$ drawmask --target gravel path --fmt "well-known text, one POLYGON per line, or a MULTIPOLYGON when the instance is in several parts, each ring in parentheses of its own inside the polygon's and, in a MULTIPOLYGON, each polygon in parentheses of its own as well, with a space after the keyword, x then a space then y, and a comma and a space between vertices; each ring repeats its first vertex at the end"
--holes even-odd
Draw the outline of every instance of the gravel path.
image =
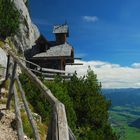
POLYGON ((0 105, 0 140, 18 140, 17 133, 18 132, 14 131, 11 125, 13 121, 15 118, 15 117, 14 113, 8 110, 5 110, 5 105, 1 104, 0 105))
MULTIPOLYGON (((14 122, 16 121, 14 121, 15 119, 15 114, 9 110, 4 109, 6 108, 6 105, 4 104, 2 104, 2 102, 4 99, 5 98, 0 98, 0 140, 18 140, 16 129, 15 132, 12 127, 13 125, 15 128, 16 124, 14 122)), ((5 93, 8 92, 4 89, 0 91, 3 93, 1 95, 7 94, 5 93)), ((4 80, 0 78, 0 84, 1 82, 2 81, 4 80)))

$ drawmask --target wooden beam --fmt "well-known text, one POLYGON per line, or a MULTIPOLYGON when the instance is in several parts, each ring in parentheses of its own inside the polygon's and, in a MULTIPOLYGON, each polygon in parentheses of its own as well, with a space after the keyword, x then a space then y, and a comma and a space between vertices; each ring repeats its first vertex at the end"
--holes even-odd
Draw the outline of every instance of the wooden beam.
POLYGON ((45 68, 42 68, 42 72, 47 72, 54 73, 67 74, 72 74, 74 73, 69 73, 63 70, 58 70, 45 68))
POLYGON ((7 109, 10 109, 10 104, 13 94, 13 89, 15 78, 16 72, 17 64, 18 63, 14 62, 13 71, 12 70, 12 75, 11 79, 10 84, 8 95, 8 98, 6 106, 7 109))
POLYGON ((66 65, 83 65, 83 63, 66 63, 66 65))
POLYGON ((58 138, 59 136, 58 140, 69 140, 69 137, 68 126, 66 114, 64 105, 61 103, 56 103, 55 107, 54 105, 55 109, 54 107, 54 112, 58 113, 57 114, 57 117, 58 121, 57 119, 58 135, 59 133, 58 138))
POLYGON ((58 102, 54 105, 53 110, 53 114, 51 123, 49 128, 47 140, 69 140, 69 132, 67 120, 66 115, 65 108, 63 104, 59 102, 58 102))
POLYGON ((10 62, 10 55, 7 55, 7 66, 6 73, 5 80, 7 80, 9 75, 10 62))
POLYGON ((41 67, 35 63, 32 62, 27 60, 20 57, 19 59, 25 62, 37 67, 37 68, 41 69, 41 67))
POLYGON ((24 104, 25 110, 26 110, 29 121, 33 130, 34 135, 35 139, 36 140, 40 140, 39 134, 37 129, 37 125, 36 127, 35 122, 32 116, 32 114, 30 109, 28 105, 28 103, 26 99, 24 89, 23 91, 22 86, 17 76, 16 78, 18 85, 21 95, 22 100, 24 104))
POLYGON ((22 122, 21 117, 19 106, 19 100, 17 92, 15 85, 14 86, 14 93, 15 107, 15 112, 17 124, 18 140, 24 140, 24 135, 22 122))
POLYGON ((76 140, 76 138, 71 129, 69 127, 69 140, 76 140))
POLYGON ((56 75, 59 75, 64 78, 71 78, 72 75, 70 74, 65 75, 63 74, 49 73, 50 72, 47 73, 41 72, 37 70, 31 69, 29 69, 39 75, 50 78, 55 78, 56 75))

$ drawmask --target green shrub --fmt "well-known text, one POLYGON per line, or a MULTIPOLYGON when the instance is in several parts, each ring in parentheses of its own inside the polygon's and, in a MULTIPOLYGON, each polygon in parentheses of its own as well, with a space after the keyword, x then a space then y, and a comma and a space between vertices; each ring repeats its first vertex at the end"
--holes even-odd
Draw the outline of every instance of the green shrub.
MULTIPOLYGON (((35 112, 36 112, 41 116, 43 121, 47 124, 49 124, 50 119, 52 110, 50 109, 52 108, 48 102, 46 98, 36 86, 32 83, 30 81, 27 77, 27 76, 23 74, 24 75, 20 75, 20 79, 26 94, 27 98, 30 103, 34 108, 35 112)), ((73 103, 67 92, 67 89, 63 83, 57 81, 51 82, 49 82, 45 81, 44 83, 47 87, 51 89, 52 93, 65 105, 66 109, 67 116, 70 127, 74 130, 76 125, 75 126, 76 120, 76 116, 75 112, 73 108, 73 103)))
POLYGON ((31 82, 30 81, 26 75, 22 74, 21 76, 20 74, 20 80, 23 86, 23 88, 26 94, 27 99, 34 109, 35 112, 39 114, 42 118, 43 122, 48 123, 50 114, 51 110, 49 109, 51 108, 49 104, 42 93, 41 92, 37 87, 36 85, 31 82))
POLYGON ((19 17, 20 15, 15 6, 13 0, 0 0, 0 36, 3 40, 4 39, 9 36, 11 36, 15 34, 16 34, 17 30, 18 30, 20 21, 19 22, 19 17))
POLYGON ((97 77, 91 69, 89 68, 85 77, 78 78, 76 72, 73 76, 70 81, 66 83, 69 95, 72 99, 74 104, 74 110, 76 111, 77 119, 76 125, 77 131, 77 135, 79 140, 88 140, 92 139, 97 140, 115 140, 118 138, 117 137, 113 132, 111 127, 108 122, 108 116, 109 118, 108 110, 110 106, 110 101, 107 101, 103 95, 102 96, 101 88, 101 84, 98 82, 97 77))
POLYGON ((50 89, 55 97, 65 105, 66 112, 67 116, 68 123, 71 129, 74 131, 76 127, 76 114, 74 110, 73 103, 73 102, 68 94, 67 88, 64 83, 61 82, 57 80, 53 81, 45 81, 45 85, 50 89))
POLYGON ((25 112, 23 110, 21 113, 21 117, 23 125, 23 129, 26 135, 30 138, 34 138, 34 134, 33 133, 32 128, 29 121, 27 116, 25 112))

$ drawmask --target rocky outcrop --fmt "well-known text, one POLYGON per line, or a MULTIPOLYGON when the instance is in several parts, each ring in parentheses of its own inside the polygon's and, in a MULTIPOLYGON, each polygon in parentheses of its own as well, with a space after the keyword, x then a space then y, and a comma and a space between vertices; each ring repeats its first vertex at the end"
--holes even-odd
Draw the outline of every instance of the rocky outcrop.
POLYGON ((3 52, 5 51, 0 48, 0 65, 3 65, 1 66, 6 67, 7 63, 7 57, 5 52, 3 52))
POLYGON ((15 6, 18 10, 20 14, 20 25, 19 32, 12 38, 12 42, 14 43, 16 47, 19 51, 24 52, 24 50, 31 48, 40 35, 38 28, 32 23, 29 13, 28 9, 25 4, 27 0, 14 0, 15 6))

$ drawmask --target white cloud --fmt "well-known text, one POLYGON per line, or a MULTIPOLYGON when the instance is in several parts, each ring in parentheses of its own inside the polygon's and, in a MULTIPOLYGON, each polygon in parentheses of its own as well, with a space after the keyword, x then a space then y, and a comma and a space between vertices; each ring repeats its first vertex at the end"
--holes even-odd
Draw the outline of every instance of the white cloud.
POLYGON ((136 68, 140 68, 140 63, 135 63, 131 65, 133 66, 132 67, 136 68))
POLYGON ((82 17, 84 21, 89 22, 95 22, 99 20, 97 16, 84 16, 82 17))
MULTIPOLYGON (((86 74, 89 65, 92 68, 97 75, 99 81, 103 82, 102 83, 103 88, 140 88, 140 69, 132 67, 123 67, 117 64, 113 64, 108 62, 98 61, 86 61, 76 60, 75 64, 76 63, 83 63, 83 65, 75 66, 77 65, 71 66, 67 66, 66 69, 68 72, 72 72, 77 71, 78 76, 82 76, 86 74)), ((133 66, 135 63, 131 65, 133 66)))

